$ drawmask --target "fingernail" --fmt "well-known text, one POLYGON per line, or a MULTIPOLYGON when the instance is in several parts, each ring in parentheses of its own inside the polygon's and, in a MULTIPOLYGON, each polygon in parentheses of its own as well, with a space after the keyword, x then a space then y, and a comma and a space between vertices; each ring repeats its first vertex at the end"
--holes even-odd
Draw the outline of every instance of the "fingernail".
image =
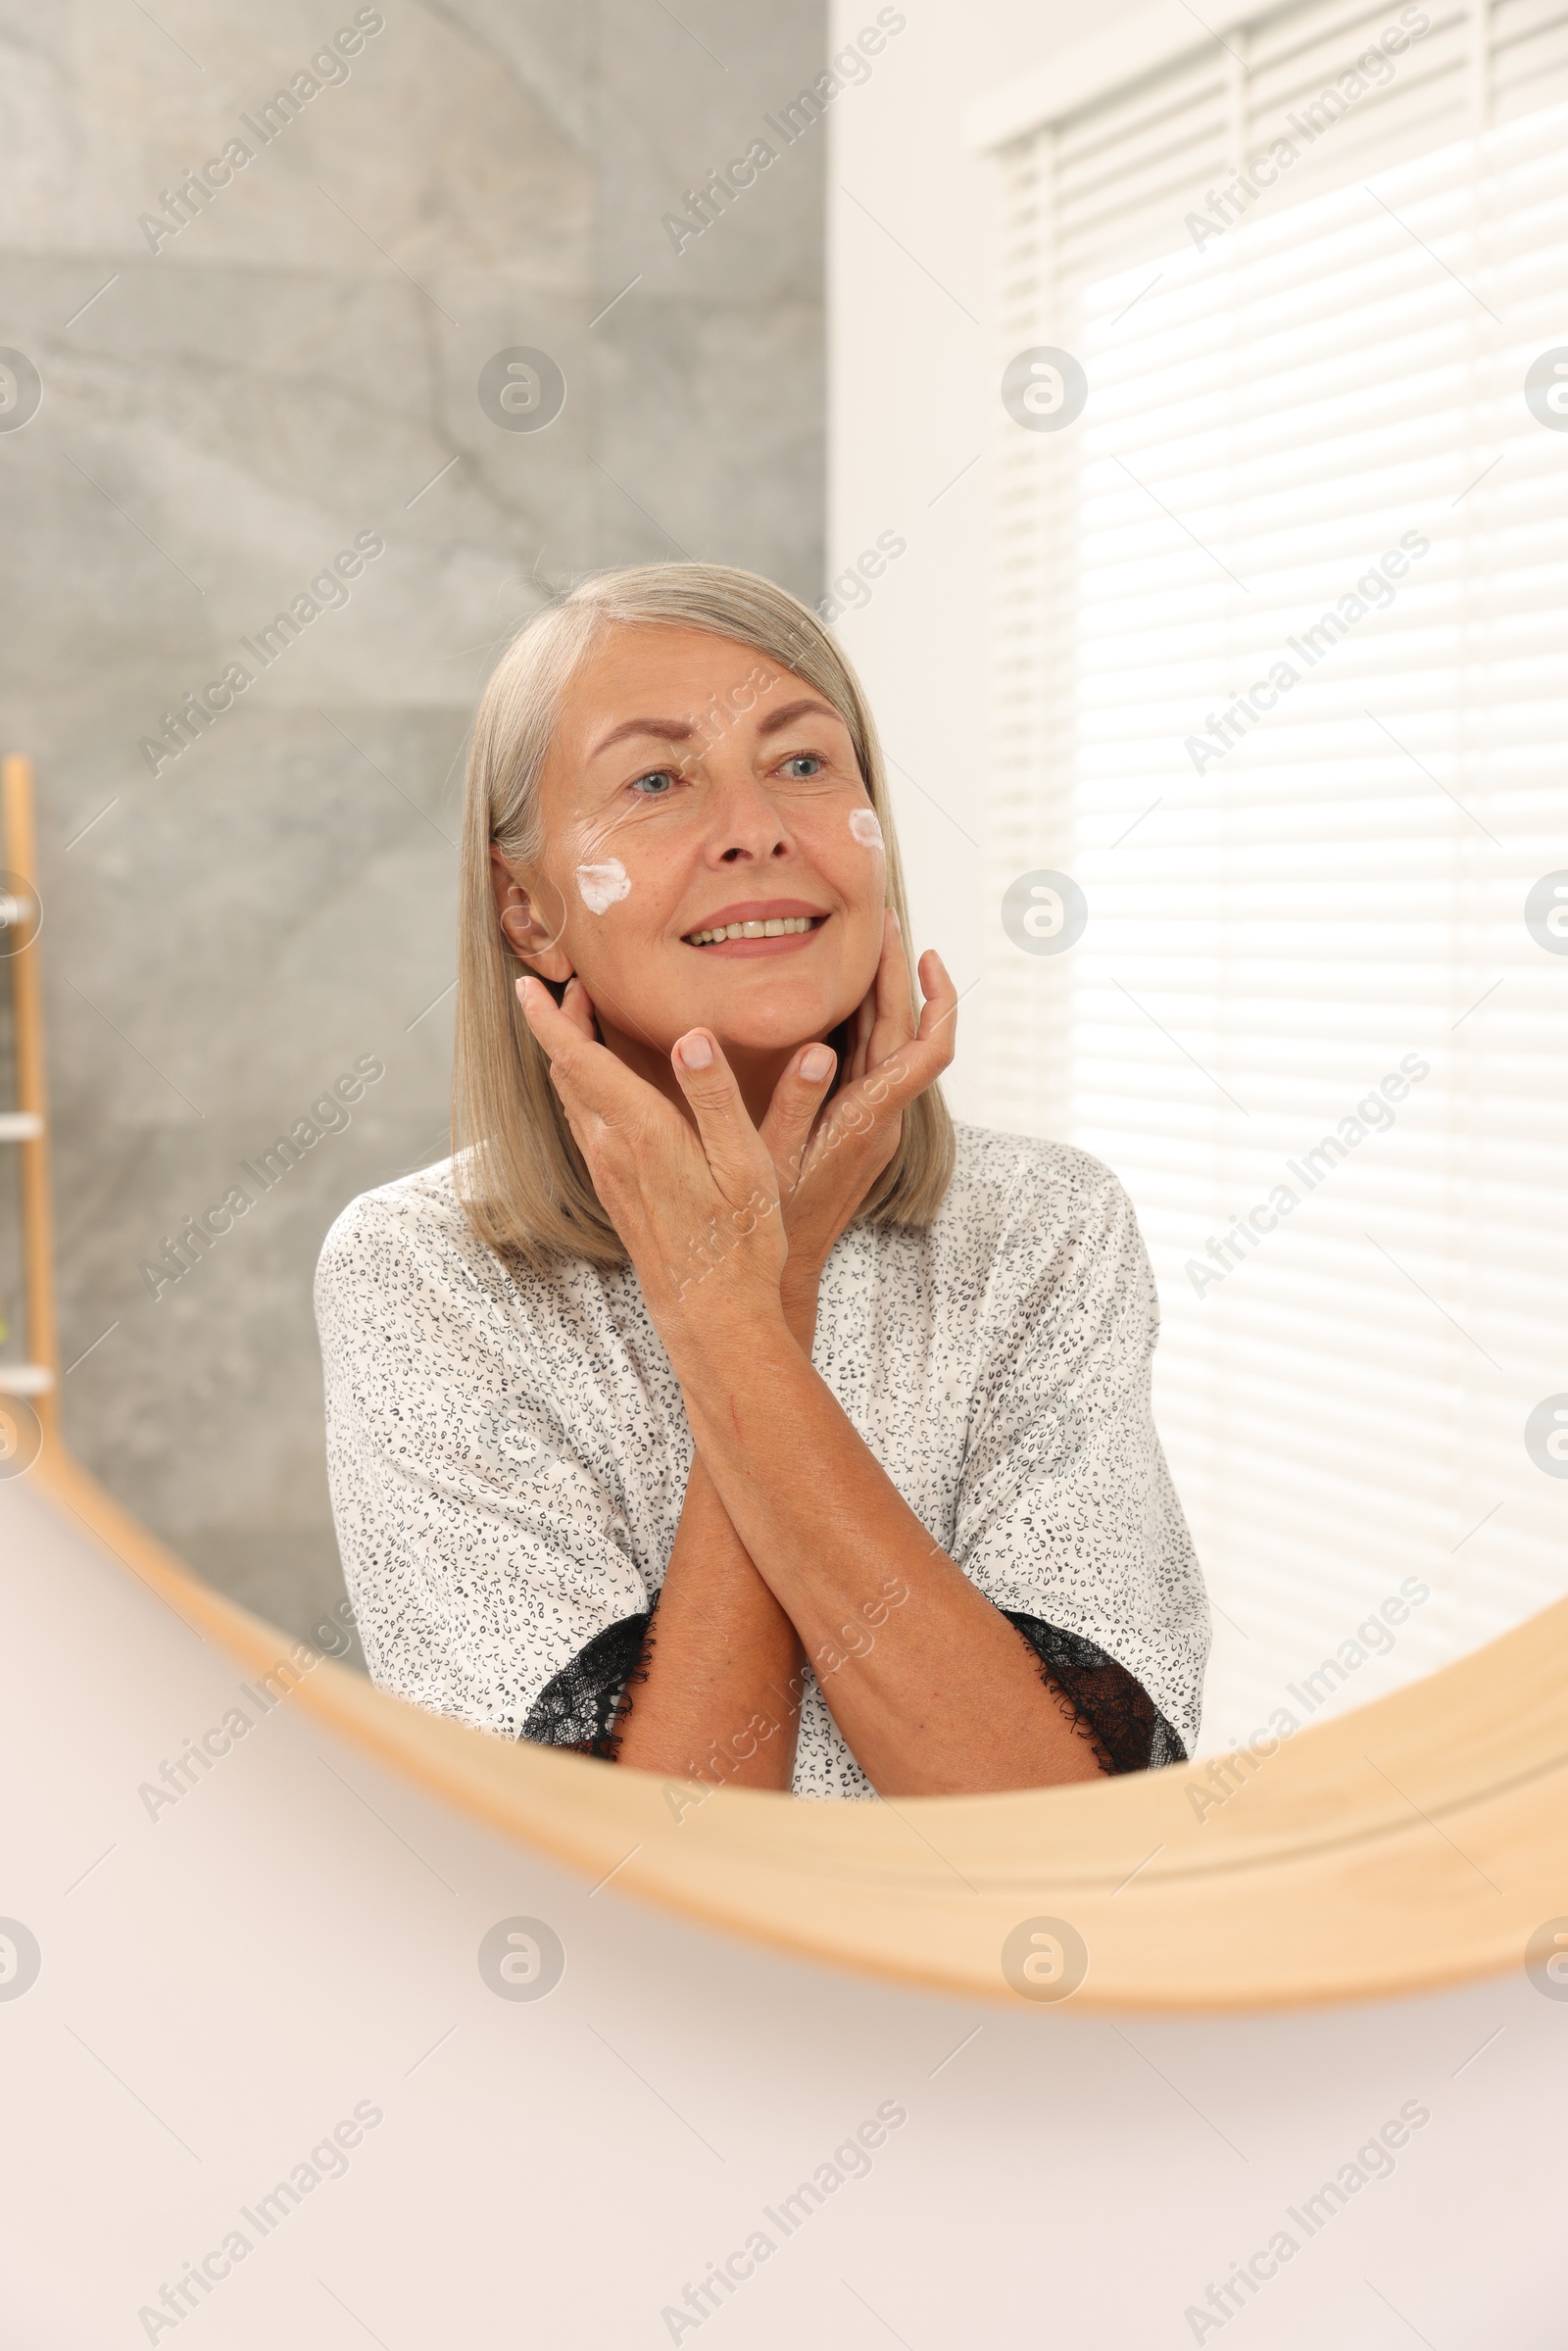
POLYGON ((699 1069, 707 1067, 712 1059, 712 1051, 707 1037, 695 1032, 681 1040, 678 1049, 683 1065, 689 1069, 699 1069))
POLYGON ((835 1057, 830 1048, 820 1044, 814 1044, 803 1055, 799 1066, 801 1076, 808 1082, 815 1083, 825 1078, 833 1067, 835 1057))

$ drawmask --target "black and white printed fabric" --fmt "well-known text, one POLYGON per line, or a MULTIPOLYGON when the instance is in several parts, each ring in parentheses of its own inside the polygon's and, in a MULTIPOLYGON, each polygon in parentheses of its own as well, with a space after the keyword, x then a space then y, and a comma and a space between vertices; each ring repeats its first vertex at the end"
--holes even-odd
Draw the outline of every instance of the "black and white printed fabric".
MULTIPOLYGON (((450 1159, 359 1197, 328 1233, 315 1286, 326 1382, 328 1469, 344 1568, 372 1678, 410 1700, 500 1734, 612 1754, 615 1703, 634 1668, 678 1525, 693 1450, 679 1387, 629 1266, 610 1271, 563 1257, 546 1277, 507 1266, 474 1236, 456 1199, 450 1159)), ((1200 1573, 1151 1415, 1150 1365, 1158 1326, 1153 1282, 1129 1199, 1104 1165, 1070 1147, 958 1124, 956 1174, 936 1218, 922 1231, 855 1226, 836 1245, 822 1277, 813 1364, 923 1525, 1028 1641, 1108 1769, 1127 1770, 1190 1757, 1197 1738, 1210 1623, 1200 1573)), ((814 1798, 873 1796, 814 1680, 807 1680, 794 1791, 814 1798)))

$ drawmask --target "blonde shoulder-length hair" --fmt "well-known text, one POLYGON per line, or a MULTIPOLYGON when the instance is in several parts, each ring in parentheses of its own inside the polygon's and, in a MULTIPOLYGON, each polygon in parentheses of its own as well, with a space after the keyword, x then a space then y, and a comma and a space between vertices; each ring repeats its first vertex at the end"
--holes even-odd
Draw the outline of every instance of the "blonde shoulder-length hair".
MULTIPOLYGON (((543 1271, 563 1251, 607 1268, 625 1265, 628 1252, 599 1200, 549 1075, 548 1061, 522 1016, 514 982, 526 967, 500 932, 492 890, 491 844, 512 863, 537 870, 546 845, 540 782, 564 688, 607 628, 660 624, 705 630, 751 648, 819 692, 845 721, 885 841, 887 897, 907 940, 911 934, 881 753, 863 690, 837 646, 808 607, 758 574, 713 564, 687 563, 623 568, 591 577, 529 620, 503 655, 478 705, 468 756, 463 834, 453 1121, 455 1183, 475 1234, 492 1249, 543 1271)), ((955 1157, 954 1122, 935 1083, 905 1109, 899 1150, 860 1206, 856 1221, 919 1226, 930 1222, 950 1186, 955 1157)), ((849 1051, 849 1018, 829 1038, 839 1054, 839 1083, 849 1051)))

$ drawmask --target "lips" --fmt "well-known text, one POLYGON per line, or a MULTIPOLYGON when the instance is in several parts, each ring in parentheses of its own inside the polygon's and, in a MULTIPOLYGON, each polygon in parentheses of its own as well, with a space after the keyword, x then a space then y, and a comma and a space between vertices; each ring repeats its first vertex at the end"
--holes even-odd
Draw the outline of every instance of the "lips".
POLYGON ((736 902, 714 910, 682 934, 683 942, 706 953, 734 953, 738 948, 774 950, 807 942, 829 919, 826 911, 804 901, 786 899, 736 902), (716 941, 707 934, 744 924, 746 935, 716 941), (768 931, 765 926, 789 923, 790 929, 768 931))

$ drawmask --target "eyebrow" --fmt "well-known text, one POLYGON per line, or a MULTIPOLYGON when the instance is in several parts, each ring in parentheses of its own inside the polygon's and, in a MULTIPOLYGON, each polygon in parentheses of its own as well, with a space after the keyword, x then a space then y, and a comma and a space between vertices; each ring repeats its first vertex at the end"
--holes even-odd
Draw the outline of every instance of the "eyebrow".
POLYGON ((651 717, 639 717, 622 723, 609 732, 593 749, 589 758, 597 758, 613 746, 631 737, 650 736, 672 742, 683 742, 691 739, 694 730, 689 721, 651 717))
MULTIPOLYGON (((596 759, 618 743, 634 737, 652 737, 672 743, 688 743, 703 731, 690 720, 645 716, 628 720, 611 730, 594 748, 589 757, 596 759)), ((843 722, 840 714, 816 697, 800 698, 769 713, 760 721, 757 732, 760 738, 769 737, 804 715, 814 714, 843 722)))
POLYGON ((844 724, 841 714, 816 697, 800 698, 772 712, 759 723, 758 732, 760 736, 769 736, 792 723, 801 716, 814 713, 844 724))

